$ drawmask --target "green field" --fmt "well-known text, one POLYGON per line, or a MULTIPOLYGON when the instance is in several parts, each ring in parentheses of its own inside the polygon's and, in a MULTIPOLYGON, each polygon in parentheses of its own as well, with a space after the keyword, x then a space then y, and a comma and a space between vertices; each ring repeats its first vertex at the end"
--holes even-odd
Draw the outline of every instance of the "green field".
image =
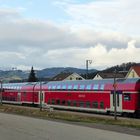
POLYGON ((119 118, 116 120, 115 121, 113 117, 101 117, 89 115, 90 116, 86 115, 73 113, 69 113, 60 111, 55 111, 55 110, 51 112, 46 110, 40 111, 40 109, 38 108, 23 107, 19 106, 7 105, 4 105, 0 106, 0 112, 15 114, 27 116, 38 118, 46 119, 57 120, 69 121, 72 122, 85 124, 84 123, 88 124, 86 123, 93 124, 97 123, 100 124, 117 125, 121 126, 130 127, 131 127, 140 129, 140 119, 136 119, 130 118, 126 119, 122 118, 119 118))

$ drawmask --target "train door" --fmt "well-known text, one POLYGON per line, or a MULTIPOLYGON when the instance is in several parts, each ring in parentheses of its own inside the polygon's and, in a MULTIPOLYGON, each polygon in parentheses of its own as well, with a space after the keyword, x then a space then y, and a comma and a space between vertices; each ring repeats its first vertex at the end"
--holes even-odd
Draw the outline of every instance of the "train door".
POLYGON ((44 91, 40 92, 39 90, 39 100, 38 100, 40 105, 43 106, 45 103, 45 95, 44 91))
POLYGON ((21 93, 19 91, 17 94, 17 102, 20 102, 21 100, 21 93))
MULTIPOLYGON (((122 112, 122 91, 116 91, 116 106, 117 112, 122 112)), ((110 110, 114 112, 115 102, 115 95, 113 90, 110 95, 110 110)))

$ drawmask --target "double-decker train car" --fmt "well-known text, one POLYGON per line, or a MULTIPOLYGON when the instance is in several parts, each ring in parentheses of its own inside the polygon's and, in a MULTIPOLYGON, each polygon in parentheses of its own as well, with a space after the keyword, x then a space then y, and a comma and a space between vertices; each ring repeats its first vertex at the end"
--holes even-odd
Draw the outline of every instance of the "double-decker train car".
POLYGON ((37 95, 34 89, 37 83, 33 82, 35 83, 9 83, 3 84, 3 86, 2 99, 3 103, 21 104, 32 104, 37 103, 37 104, 39 103, 38 99, 39 101, 38 96, 38 92, 37 95))
POLYGON ((96 112, 102 112, 107 113, 114 112, 115 102, 115 97, 114 90, 115 88, 116 96, 116 105, 117 113, 123 114, 128 114, 139 115, 140 113, 140 79, 118 79, 116 80, 116 84, 114 86, 114 80, 109 79, 111 80, 90 80, 68 81, 58 81, 46 82, 24 83, 17 83, 3 84, 3 91, 2 96, 3 102, 19 104, 40 105, 46 106, 52 108, 65 109, 85 111, 96 112))
MULTIPOLYGON (((114 80, 85 80, 81 81, 68 81, 48 82, 46 85, 48 89, 45 93, 45 103, 47 103, 50 107, 57 108, 76 110, 89 111, 103 112, 105 113, 114 112, 115 103, 114 84, 114 80)), ((116 108, 118 113, 123 114, 138 114, 140 111, 140 80, 138 79, 126 79, 128 80, 122 79, 117 79, 115 87, 116 91, 116 108)))

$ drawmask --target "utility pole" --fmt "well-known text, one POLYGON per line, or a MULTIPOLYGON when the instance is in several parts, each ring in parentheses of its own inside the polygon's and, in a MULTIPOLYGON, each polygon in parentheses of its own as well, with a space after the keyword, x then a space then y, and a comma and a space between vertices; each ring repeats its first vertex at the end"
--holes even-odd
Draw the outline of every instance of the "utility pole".
POLYGON ((42 82, 40 80, 40 111, 42 111, 42 97, 43 99, 42 92, 42 82))
POLYGON ((0 105, 2 105, 2 91, 3 93, 2 81, 0 81, 0 105))
POLYGON ((113 92, 114 96, 114 119, 117 120, 117 108, 116 95, 116 90, 117 86, 116 79, 116 73, 117 71, 115 69, 114 74, 114 85, 113 83, 114 90, 114 94, 113 92))
POLYGON ((92 62, 92 60, 86 60, 86 79, 88 79, 88 64, 91 64, 92 62))

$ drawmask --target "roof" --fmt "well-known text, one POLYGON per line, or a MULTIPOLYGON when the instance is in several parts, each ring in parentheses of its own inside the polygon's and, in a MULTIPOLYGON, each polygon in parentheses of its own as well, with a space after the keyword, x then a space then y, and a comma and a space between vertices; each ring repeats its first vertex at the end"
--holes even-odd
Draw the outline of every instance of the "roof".
POLYGON ((132 66, 130 70, 134 69, 134 70, 140 78, 140 66, 138 65, 136 66, 132 66))
POLYGON ((61 81, 65 79, 72 74, 74 73, 61 73, 57 75, 50 80, 53 81, 61 81))
POLYGON ((113 77, 120 78, 124 78, 126 76, 122 73, 115 73, 117 74, 113 73, 106 73, 100 72, 96 74, 100 75, 103 79, 115 78, 113 77))

